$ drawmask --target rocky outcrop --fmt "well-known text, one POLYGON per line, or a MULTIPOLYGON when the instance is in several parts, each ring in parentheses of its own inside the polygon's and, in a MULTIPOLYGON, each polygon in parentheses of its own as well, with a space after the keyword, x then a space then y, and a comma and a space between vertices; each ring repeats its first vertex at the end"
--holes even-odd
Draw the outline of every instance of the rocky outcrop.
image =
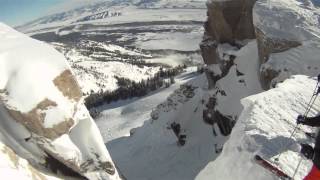
POLYGON ((1 121, 0 126, 0 140, 17 152, 18 155, 26 159, 33 165, 52 172, 53 173, 58 172, 77 177, 92 179, 119 179, 118 174, 103 141, 99 131, 84 105, 84 100, 79 86, 63 56, 51 47, 41 42, 32 39, 13 30, 5 25, 0 24, 0 37, 1 41, 8 42, 4 45, 0 46, 0 54, 6 54, 0 58, 0 117, 1 121))
MULTIPOLYGON (((221 56, 218 51, 218 45, 221 44, 226 43, 240 47, 241 45, 237 43, 238 40, 251 39, 255 38, 254 29, 252 19, 252 8, 256 0, 236 0, 224 1, 212 0, 207 2, 207 6, 208 10, 207 12, 208 18, 204 25, 205 29, 205 32, 203 40, 200 46, 202 54, 205 64, 209 65, 216 64, 220 66, 224 66, 224 62, 221 56)), ((213 89, 215 82, 223 76, 218 77, 210 71, 206 71, 209 83, 209 87, 213 89)), ((225 70, 222 72, 228 72, 225 66, 221 68, 225 70)), ((227 66, 230 68, 230 64, 227 66)), ((234 59, 234 57, 230 59, 234 59)))
POLYGON ((260 77, 262 87, 266 90, 275 86, 279 82, 283 81, 291 75, 297 74, 316 75, 316 74, 310 72, 306 69, 302 68, 301 64, 296 64, 295 61, 305 61, 306 66, 314 66, 314 63, 309 64, 307 54, 303 57, 299 54, 291 55, 296 56, 296 59, 292 59, 288 53, 287 57, 291 58, 290 62, 286 59, 280 59, 276 60, 269 57, 275 54, 289 52, 289 51, 298 47, 304 46, 305 42, 312 41, 318 41, 319 37, 319 23, 317 19, 320 17, 318 12, 312 2, 306 1, 303 3, 293 0, 278 1, 272 0, 268 1, 260 0, 255 5, 253 11, 254 23, 258 46, 259 56, 261 68, 260 77), (287 64, 279 68, 279 64, 283 64, 285 60, 287 64), (295 63, 297 68, 293 68, 292 64, 295 63))
MULTIPOLYGON (((257 75, 252 76, 258 76, 260 85, 257 85, 256 90, 260 88, 267 90, 274 87, 281 82, 293 75, 298 74, 303 74, 311 76, 317 75, 320 68, 318 61, 316 57, 320 53, 319 46, 320 28, 318 19, 320 18, 318 7, 311 1, 307 3, 302 3, 296 0, 283 0, 279 1, 273 0, 252 0, 244 1, 232 0, 226 1, 212 0, 207 2, 208 12, 208 19, 205 25, 205 31, 203 40, 200 45, 204 61, 206 65, 205 71, 208 81, 209 89, 216 91, 217 89, 221 90, 216 84, 228 75, 232 67, 240 65, 234 62, 238 57, 239 53, 236 53, 243 45, 240 40, 257 38, 257 50, 259 57, 259 63, 254 68, 258 70, 257 75)), ((218 112, 215 106, 208 106, 204 113, 204 117, 212 121, 214 112, 218 112), (208 118, 208 111, 212 117, 208 118)), ((237 74, 247 75, 247 72, 237 70, 237 74)), ((214 95, 218 105, 221 100, 214 95)), ((242 79, 238 81, 246 84, 246 81, 242 79)), ((231 115, 227 112, 224 112, 227 117, 231 115)), ((254 63, 256 59, 252 59, 250 63, 254 63)), ((228 96, 235 96, 229 93, 228 96)), ((245 90, 250 94, 251 92, 245 90)))
MULTIPOLYGON (((277 53, 286 51, 292 48, 300 46, 301 44, 300 42, 283 39, 272 38, 268 37, 268 35, 264 33, 257 27, 255 28, 256 32, 257 40, 259 57, 260 63, 261 65, 267 62, 269 58, 269 56, 273 53, 277 53)), ((262 87, 266 90, 275 85, 271 85, 271 81, 279 75, 279 72, 273 69, 265 69, 261 69, 260 79, 262 87)))
MULTIPOLYGON (((222 114, 217 110, 215 110, 216 103, 216 99, 215 97, 211 97, 208 102, 206 106, 206 108, 203 112, 203 120, 208 124, 214 126, 216 123, 219 128, 221 134, 225 136, 231 135, 230 134, 232 129, 235 123, 235 120, 231 118, 233 117, 228 117, 222 114)), ((217 133, 214 128, 213 130, 213 134, 217 137, 217 133)))
MULTIPOLYGON (((204 111, 203 112, 203 117, 204 121, 212 125, 217 124, 222 135, 228 136, 231 132, 233 125, 234 119, 232 115, 228 113, 221 113, 216 107, 220 100, 219 95, 226 96, 225 94, 221 93, 223 90, 216 87, 216 83, 228 75, 232 67, 236 66, 235 62, 234 62, 237 57, 236 51, 238 51, 243 45, 239 42, 242 40, 251 39, 255 39, 255 34, 252 17, 252 9, 256 0, 232 0, 226 1, 212 0, 207 2, 208 11, 207 12, 208 18, 204 25, 205 29, 204 37, 202 42, 200 45, 202 56, 206 65, 205 71, 206 77, 207 75, 209 89, 212 89, 217 92, 210 98, 204 111), (215 103, 213 104, 213 99, 215 103)), ((237 70, 238 74, 243 74, 237 70)))
POLYGON ((253 25, 252 20, 252 8, 256 0, 232 0, 226 1, 212 0, 207 3, 208 11, 208 19, 205 25, 205 27, 207 34, 220 43, 233 43, 237 40, 249 39, 253 39, 255 37, 253 25))

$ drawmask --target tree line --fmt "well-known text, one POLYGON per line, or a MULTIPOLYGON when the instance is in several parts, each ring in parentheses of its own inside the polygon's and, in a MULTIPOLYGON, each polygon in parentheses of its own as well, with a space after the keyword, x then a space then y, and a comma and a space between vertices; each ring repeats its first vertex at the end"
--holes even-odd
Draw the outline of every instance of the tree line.
POLYGON ((108 104, 120 100, 124 100, 135 97, 141 97, 146 95, 150 92, 154 91, 160 88, 164 87, 168 88, 170 85, 175 83, 174 77, 182 72, 186 66, 178 66, 178 67, 167 69, 160 68, 159 72, 158 72, 152 77, 145 80, 141 80, 140 82, 136 82, 126 78, 115 76, 116 80, 117 78, 118 89, 111 91, 103 91, 92 93, 85 98, 85 105, 89 110, 92 117, 96 117, 99 113, 96 108, 104 104, 108 104))

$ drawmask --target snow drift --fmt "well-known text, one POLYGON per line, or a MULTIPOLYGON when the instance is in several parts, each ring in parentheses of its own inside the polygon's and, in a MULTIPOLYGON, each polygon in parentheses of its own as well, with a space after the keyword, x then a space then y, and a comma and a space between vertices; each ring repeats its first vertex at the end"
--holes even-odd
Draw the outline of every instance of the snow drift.
POLYGON ((20 156, 28 160, 34 165, 39 167, 45 166, 57 171, 67 170, 76 172, 80 176, 84 176, 90 179, 118 179, 118 175, 107 150, 106 149, 98 129, 83 104, 82 93, 64 57, 50 46, 44 43, 37 41, 17 32, 4 24, 0 24, 0 38, 3 43, 0 44, 0 115, 1 122, 0 133, 0 138, 2 142, 10 147, 20 156), (60 167, 55 168, 54 160, 66 166, 60 169, 60 167))

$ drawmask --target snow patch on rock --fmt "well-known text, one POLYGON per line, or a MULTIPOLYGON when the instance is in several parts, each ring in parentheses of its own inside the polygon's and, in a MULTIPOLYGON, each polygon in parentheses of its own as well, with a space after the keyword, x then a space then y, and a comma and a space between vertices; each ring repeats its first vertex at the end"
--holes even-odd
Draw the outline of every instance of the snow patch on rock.
POLYGON ((84 105, 81 90, 70 69, 64 57, 50 46, 42 42, 30 38, 1 23, 0 24, 0 38, 2 42, 7 42, 0 45, 0 62, 1 68, 0 85, 0 140, 15 151, 20 156, 28 160, 32 165, 44 168, 54 166, 52 158, 82 176, 92 179, 119 179, 119 177, 97 127, 84 105))

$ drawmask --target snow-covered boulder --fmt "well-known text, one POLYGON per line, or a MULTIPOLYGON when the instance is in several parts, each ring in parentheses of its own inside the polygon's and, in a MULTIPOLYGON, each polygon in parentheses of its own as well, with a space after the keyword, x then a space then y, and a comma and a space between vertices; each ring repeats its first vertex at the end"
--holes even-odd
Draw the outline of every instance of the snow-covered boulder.
MULTIPOLYGON (((230 180, 235 178, 239 180, 268 179, 278 179, 268 171, 256 164, 253 160, 255 154, 259 154, 272 162, 281 152, 279 163, 279 167, 290 176, 294 175, 294 171, 297 166, 300 159, 299 147, 299 143, 311 142, 310 138, 306 137, 305 132, 312 132, 313 130, 306 126, 300 126, 291 139, 290 136, 296 124, 296 118, 298 114, 303 114, 316 86, 316 80, 302 75, 297 75, 287 80, 280 84, 275 88, 265 92, 245 98, 242 102, 244 109, 240 116, 236 125, 233 130, 229 140, 225 144, 222 154, 213 162, 209 163, 205 169, 198 175, 197 179, 219 179, 230 180)), ((308 172, 312 163, 304 159, 295 178, 302 179, 308 172)), ((309 116, 315 116, 320 110, 320 103, 318 99, 310 112, 309 116)))
POLYGON ((319 21, 320 15, 320 9, 316 0, 258 0, 253 9, 253 20, 257 37, 260 62, 262 64, 261 69, 261 83, 264 89, 268 89, 278 83, 295 74, 304 74, 314 76, 319 67, 320 63, 316 58, 320 51, 319 50, 320 25, 319 21))
POLYGON ((118 175, 97 127, 83 104, 83 99, 81 90, 63 56, 47 44, 30 38, 25 35, 19 33, 4 24, 0 24, 0 38, 2 43, 0 45, 0 117, 1 121, 0 134, 0 140, 10 147, 20 156, 28 160, 35 166, 45 166, 54 170, 71 172, 72 171, 79 176, 84 176, 90 179, 118 179, 118 175), (55 167, 58 165, 53 162, 59 162, 62 167, 55 167))

